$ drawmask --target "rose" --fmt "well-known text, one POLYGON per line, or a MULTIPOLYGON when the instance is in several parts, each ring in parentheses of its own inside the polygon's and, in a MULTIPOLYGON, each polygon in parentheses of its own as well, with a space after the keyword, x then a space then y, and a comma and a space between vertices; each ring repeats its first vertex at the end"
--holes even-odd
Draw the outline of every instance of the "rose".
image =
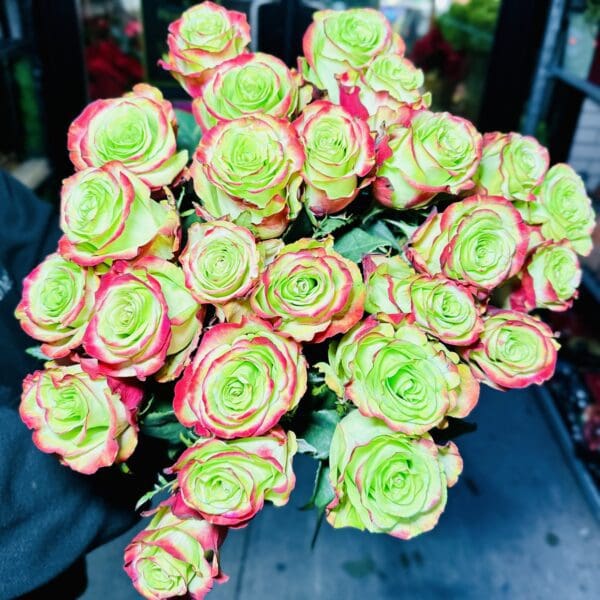
POLYGON ((537 308, 543 308, 559 312, 567 310, 571 307, 581 281, 582 273, 576 253, 571 247, 568 241, 557 243, 548 241, 537 247, 528 260, 523 270, 520 283, 508 298, 511 309, 528 312, 537 308))
POLYGON ((455 484, 462 470, 462 460, 454 443, 450 442, 444 446, 437 446, 429 435, 411 437, 390 431, 382 421, 362 416, 358 411, 353 411, 337 425, 332 441, 330 452, 330 480, 335 492, 335 498, 327 508, 327 520, 334 528, 351 527, 378 533, 385 533, 401 539, 409 539, 434 528, 445 507, 447 499, 447 489, 455 484))
POLYGON ((232 527, 243 527, 262 509, 265 501, 270 501, 278 507, 287 503, 295 483, 295 478, 292 468, 292 460, 297 448, 295 435, 291 431, 287 434, 277 426, 264 436, 225 441, 215 439, 201 440, 184 452, 170 471, 177 474, 177 488, 173 497, 167 501, 178 516, 199 516, 214 524, 232 527))
POLYGON ((246 319, 239 324, 225 323, 214 326, 204 334, 191 365, 186 368, 181 379, 175 386, 174 411, 180 422, 187 427, 194 427, 198 435, 205 436, 212 434, 223 439, 257 436, 264 434, 276 425, 285 413, 295 408, 306 390, 307 372, 306 362, 297 343, 278 334, 267 324, 258 320, 246 319))
POLYGON ((117 266, 125 271, 129 271, 149 284, 152 279, 157 282, 164 297, 167 306, 171 332, 170 342, 166 352, 165 363, 154 377, 160 382, 170 381, 176 379, 190 362, 191 353, 196 349, 202 329, 204 310, 186 287, 184 272, 174 264, 157 257, 147 257, 138 261, 128 269, 121 265, 117 266))
POLYGON ((370 183, 370 178, 359 182, 359 178, 365 178, 375 165, 374 141, 365 121, 354 117, 342 107, 326 101, 318 101, 307 106, 294 124, 306 155, 302 173, 306 186, 303 199, 312 212, 318 215, 328 214, 340 211, 353 201, 362 187, 370 183))
POLYGON ((168 45, 169 53, 159 63, 162 68, 169 71, 182 87, 193 97, 197 97, 201 92, 202 85, 213 69, 225 61, 232 59, 243 53, 250 41, 250 28, 245 15, 240 12, 228 10, 210 1, 205 1, 183 12, 180 18, 169 25, 168 45))
POLYGON ((463 351, 463 357, 468 361, 477 377, 492 387, 499 389, 522 388, 534 384, 540 384, 552 377, 555 369, 559 345, 554 338, 552 331, 545 323, 534 317, 521 312, 506 310, 490 309, 488 316, 484 320, 484 329, 477 344, 463 351))
POLYGON ((297 79, 282 61, 272 55, 260 53, 252 54, 248 53, 221 64, 214 70, 200 90, 192 105, 194 116, 203 131, 207 131, 220 121, 226 121, 258 113, 267 114, 279 119, 285 119, 292 116, 297 111, 299 94, 297 79))
POLYGON ((467 289, 440 275, 432 276, 424 274, 418 275, 405 260, 399 256, 389 257, 382 255, 368 255, 363 258, 363 267, 367 289, 365 308, 370 314, 385 313, 390 314, 411 313, 420 327, 429 334, 450 345, 469 345, 475 342, 483 326, 479 313, 472 294, 467 289))
POLYGON ((298 341, 311 341, 318 343, 339 333, 344 333, 360 320, 364 309, 365 289, 358 266, 333 250, 333 238, 328 238, 321 241, 305 238, 284 247, 276 258, 262 274, 250 300, 252 309, 261 318, 272 321, 277 330, 298 341))
POLYGON ((590 254, 593 245, 591 235, 595 226, 595 215, 583 181, 568 164, 557 164, 548 171, 539 189, 533 202, 516 204, 527 223, 541 226, 541 233, 546 239, 558 242, 566 238, 578 254, 586 256, 590 254))
POLYGON ((511 200, 519 200, 526 201, 534 199, 533 191, 541 182, 549 166, 549 155, 547 149, 540 145, 535 138, 514 133, 504 134, 496 132, 485 134, 483 138, 483 150, 480 165, 474 176, 478 192, 484 194, 504 197, 511 200))
POLYGON ((403 54, 405 47, 403 40, 393 32, 390 24, 381 12, 365 8, 342 11, 324 10, 313 13, 313 22, 309 27, 303 37, 303 50, 305 58, 299 61, 300 69, 305 79, 321 90, 326 90, 331 101, 335 103, 339 102, 338 76, 352 69, 364 69, 379 55, 387 53, 403 54))
POLYGON ((109 272, 102 276, 93 315, 86 330, 83 340, 83 346, 88 355, 98 360, 98 372, 113 376, 126 377, 134 376, 140 379, 157 372, 164 365, 172 335, 167 303, 158 281, 153 277, 146 274, 135 274, 128 272, 125 263, 117 262, 109 272))
POLYGON ((376 57, 362 74, 357 71, 344 73, 340 78, 340 102, 353 113, 368 119, 372 130, 377 131, 384 129, 387 124, 396 122, 403 109, 423 110, 431 105, 431 94, 421 92, 424 82, 424 75, 422 70, 416 68, 411 61, 398 54, 383 54, 376 57))
POLYGON ((168 185, 178 176, 187 163, 188 155, 186 150, 177 153, 175 132, 176 126, 175 116, 171 103, 165 100, 159 90, 146 84, 137 84, 131 93, 119 98, 97 100, 88 105, 69 127, 67 143, 71 161, 77 171, 90 167, 99 167, 116 160, 153 189, 168 185))
POLYGON ((205 303, 222 304, 232 299, 245 296, 255 284, 259 276, 260 256, 254 237, 248 229, 222 220, 199 224, 195 222, 189 229, 187 245, 179 258, 184 273, 187 286, 198 301, 205 303))
POLYGON ((498 197, 473 196, 449 206, 442 214, 433 213, 412 235, 407 253, 415 268, 433 275, 442 272, 445 276, 485 294, 521 270, 526 256, 529 242, 528 229, 518 212, 508 200, 498 197))
POLYGON ((434 276, 422 275, 415 278, 410 285, 411 310, 416 322, 423 330, 447 344, 457 346, 467 346, 473 344, 477 339, 483 328, 483 324, 472 294, 463 287, 442 276, 434 276))
POLYGON ((136 535, 124 552, 124 568, 137 591, 144 597, 152 600, 182 597, 188 597, 194 600, 202 600, 212 588, 214 582, 223 583, 229 578, 220 571, 218 551, 226 535, 226 530, 199 519, 179 519, 167 508, 163 507, 158 510, 147 527, 136 535))
POLYGON ((85 169, 64 180, 61 195, 61 228, 64 234, 59 243, 59 250, 63 256, 83 265, 89 266, 116 259, 132 259, 141 253, 158 250, 150 246, 163 246, 161 253, 168 259, 179 246, 179 218, 173 207, 166 203, 157 203, 152 200, 149 189, 139 178, 115 161, 98 168, 93 167, 85 169))
POLYGON ((54 367, 28 375, 23 382, 23 391, 19 410, 21 418, 27 427, 33 430, 33 443, 43 452, 57 454, 63 464, 76 471, 86 474, 95 473, 99 468, 125 461, 133 452, 137 443, 137 428, 132 415, 123 402, 125 395, 124 385, 102 376, 93 376, 83 371, 79 364, 67 367, 54 367), (123 396, 117 391, 120 384, 123 396))
POLYGON ((371 314, 384 313, 388 314, 411 313, 411 304, 409 290, 411 282, 417 275, 413 268, 401 256, 389 256, 373 254, 364 256, 362 261, 366 290, 365 310, 371 314))
POLYGON ((326 381, 337 394, 343 386, 343 397, 351 400, 363 415, 381 419, 393 430, 412 435, 426 432, 442 423, 447 416, 464 417, 471 411, 478 399, 478 386, 466 370, 458 370, 458 356, 445 351, 441 345, 429 341, 425 333, 414 324, 414 319, 407 314, 390 322, 381 322, 371 317, 348 333, 336 344, 332 345, 329 355, 330 365, 318 365, 327 376, 326 381))
POLYGON ((22 298, 15 311, 15 315, 24 331, 33 338, 43 342, 41 349, 46 356, 53 358, 61 358, 66 356, 80 344, 93 309, 95 293, 99 284, 99 279, 92 269, 87 269, 67 260, 56 254, 51 254, 24 279, 22 298))
POLYGON ((261 239, 277 237, 282 234, 290 220, 296 217, 300 209, 298 193, 301 182, 300 170, 304 161, 304 153, 295 131, 289 122, 258 114, 251 116, 219 123, 203 136, 197 149, 191 169, 195 190, 202 202, 201 214, 208 220, 228 217, 237 224, 248 228, 261 239))
POLYGON ((480 159, 482 139, 480 135, 469 121, 446 113, 435 113, 428 111, 419 111, 388 129, 388 135, 380 142, 377 175, 374 185, 374 196, 385 206, 398 209, 415 208, 425 206, 439 193, 444 192, 455 194, 473 187, 472 178, 480 159))

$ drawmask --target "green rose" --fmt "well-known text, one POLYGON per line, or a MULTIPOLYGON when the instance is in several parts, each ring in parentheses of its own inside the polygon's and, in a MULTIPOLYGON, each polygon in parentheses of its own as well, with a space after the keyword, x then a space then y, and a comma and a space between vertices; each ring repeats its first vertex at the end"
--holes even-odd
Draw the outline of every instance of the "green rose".
POLYGON ((512 200, 528 201, 533 199, 533 191, 541 182, 548 169, 549 161, 549 155, 547 149, 540 145, 535 138, 514 133, 504 134, 496 132, 485 134, 483 140, 483 149, 480 166, 474 176, 478 193, 499 196, 512 200))
POLYGON ((228 216, 234 223, 246 227, 263 240, 280 236, 291 220, 295 219, 301 207, 298 197, 301 180, 300 171, 304 161, 304 153, 295 131, 289 122, 276 119, 267 115, 258 115, 220 122, 203 136, 197 149, 191 169, 195 190, 202 203, 201 211, 208 221, 228 216))
POLYGON ((365 291, 360 272, 356 264, 334 251, 332 237, 322 241, 304 238, 283 247, 276 259, 270 264, 262 275, 250 299, 252 310, 261 318, 272 321, 277 330, 298 341, 309 341, 320 342, 339 333, 344 333, 360 320, 363 314, 365 291))
MULTIPOLYGON (((93 474, 100 468, 124 461, 132 454, 137 444, 137 428, 133 416, 125 405, 116 381, 99 374, 91 375, 82 370, 80 364, 67 367, 50 365, 49 369, 28 375, 23 382, 23 392, 19 410, 22 420, 33 432, 33 442, 43 452, 57 454, 62 463, 74 470, 86 474, 93 474)), ((126 384, 119 382, 124 394, 126 384)))
POLYGON ((304 35, 303 42, 304 59, 300 59, 300 65, 304 78, 318 88, 327 91, 330 100, 335 103, 339 102, 338 76, 352 69, 364 69, 379 55, 389 53, 404 54, 404 41, 393 32, 390 24, 381 12, 371 9, 363 8, 343 11, 326 10, 318 11, 313 14, 313 22, 304 35))
POLYGON ((202 600, 212 588, 215 581, 221 583, 227 581, 227 577, 219 569, 219 548, 226 536, 226 529, 212 525, 206 521, 194 518, 177 518, 167 507, 160 507, 146 528, 137 534, 125 550, 124 559, 124 568, 140 595, 150 600, 188 597, 194 600, 202 600))
POLYGON ((365 310, 370 314, 384 313, 388 314, 407 313, 411 312, 411 303, 409 291, 411 282, 417 275, 414 269, 401 256, 390 256, 373 254, 364 256, 362 263, 367 292, 365 304, 365 310))
POLYGON ((44 354, 52 358, 61 358, 66 356, 81 343, 88 322, 91 316, 94 305, 95 295, 99 285, 99 279, 92 269, 82 267, 65 259, 57 254, 51 254, 24 279, 22 298, 15 311, 15 315, 24 331, 33 338, 43 342, 41 349, 44 354))
POLYGON ((166 202, 158 203, 152 200, 149 189, 140 179, 117 163, 110 163, 102 167, 85 169, 64 180, 61 195, 61 217, 60 224, 64 235, 59 242, 59 250, 63 256, 83 265, 89 266, 120 259, 131 259, 141 254, 156 254, 170 259, 179 246, 179 217, 175 209, 166 202))
POLYGON ((257 113, 267 114, 280 119, 290 118, 298 108, 299 89, 297 79, 282 61, 273 56, 261 53, 253 54, 248 53, 223 63, 215 69, 200 90, 200 94, 193 102, 193 113, 202 130, 206 131, 221 121, 234 119, 257 113))
POLYGON ((168 45, 169 53, 158 63, 162 68, 170 72, 182 87, 194 98, 201 94, 202 86, 215 67, 244 53, 250 41, 250 29, 245 13, 228 10, 211 1, 204 1, 183 12, 180 18, 169 25, 168 45))
POLYGON ((441 273, 448 278, 470 287, 476 292, 485 295, 506 280, 518 273, 524 264, 530 239, 528 228, 511 202, 500 197, 473 196, 452 204, 441 214, 434 213, 412 234, 407 252, 412 264, 421 271, 433 275, 441 273))
POLYGON ((375 58, 362 75, 358 72, 345 74, 341 79, 342 86, 341 90, 343 99, 345 93, 353 94, 358 87, 358 98, 361 104, 368 113, 371 130, 380 131, 388 124, 396 122, 400 113, 404 109, 422 110, 428 108, 431 103, 431 93, 423 93, 424 75, 422 70, 416 68, 412 62, 398 54, 382 54, 375 58))
POLYGON ((374 142, 366 122, 353 116, 344 108, 325 101, 317 101, 306 107, 294 124, 305 152, 306 159, 302 170, 302 174, 306 184, 303 199, 312 212, 318 215, 334 213, 343 209, 355 199, 361 189, 370 183, 372 178, 363 179, 371 172, 375 164, 375 153, 374 142))
POLYGON ((276 427, 263 436, 226 441, 214 439, 201 440, 185 451, 170 470, 177 474, 177 485, 174 495, 169 501, 175 514, 185 515, 192 512, 214 524, 232 527, 244 527, 263 507, 266 500, 279 507, 287 503, 295 483, 295 478, 292 468, 292 460, 297 448, 294 432, 285 433, 280 427, 276 427))
POLYGON ((484 329, 477 344, 464 350, 463 357, 468 361, 477 377, 492 387, 502 389, 523 388, 533 384, 541 384, 552 377, 555 369, 559 345, 556 341, 550 327, 537 318, 518 311, 490 309, 484 321, 484 329))
POLYGON ((385 206, 398 209, 418 208, 426 205, 440 192, 455 194, 473 187, 471 179, 478 165, 481 153, 482 137, 468 120, 445 113, 435 113, 428 111, 418 111, 404 121, 389 128, 388 133, 380 145, 377 175, 374 185, 374 195, 385 206))
POLYGON ((196 349, 200 337, 205 311, 186 286, 184 271, 176 265, 158 257, 147 257, 135 262, 130 271, 141 279, 148 281, 148 277, 158 284, 167 306, 167 313, 170 324, 170 342, 166 351, 165 363, 155 375, 155 379, 162 383, 175 380, 189 363, 192 352, 196 349))
POLYGON ((175 413, 180 422, 187 427, 194 427, 197 434, 203 437, 213 435, 223 439, 243 438, 263 435, 276 425, 284 414, 294 409, 306 391, 307 377, 307 367, 299 344, 273 331, 269 324, 255 318, 243 320, 241 324, 231 323, 218 324, 207 330, 203 336, 193 361, 185 370, 182 377, 176 384, 173 404, 175 413))
POLYGON ((330 478, 336 496, 327 509, 327 519, 334 528, 351 527, 378 533, 385 533, 401 539, 409 539, 434 528, 444 510, 447 500, 447 489, 455 484, 462 469, 462 460, 454 443, 450 442, 445 446, 437 446, 429 435, 414 437, 390 431, 382 421, 362 416, 358 411, 353 411, 338 424, 332 440, 329 460, 331 469, 330 478))
POLYGON ((581 282, 582 272, 576 253, 571 247, 568 241, 557 243, 551 241, 545 242, 536 248, 528 260, 522 272, 520 283, 511 293, 509 297, 509 304, 512 309, 528 312, 537 308, 542 308, 557 311, 564 311, 570 308, 577 295, 577 290, 581 282))
POLYGON ((68 133, 68 148, 71 160, 77 170, 101 166, 114 160, 139 177, 145 184, 154 189, 171 184, 187 164, 188 154, 186 150, 176 152, 176 119, 171 103, 165 100, 158 89, 146 84, 137 84, 131 93, 119 98, 97 100, 88 105, 70 126, 68 133))
POLYGON ((595 215, 591 201, 587 194, 584 182, 568 164, 557 164, 549 170, 536 194, 535 200, 528 203, 518 203, 517 205, 526 222, 535 225, 540 225, 542 234, 546 239, 558 242, 564 239, 568 240, 577 253, 584 256, 590 255, 593 245, 591 236, 595 226, 595 215))
POLYGON ((330 348, 329 365, 318 365, 326 375, 326 381, 337 394, 343 386, 343 397, 351 400, 363 415, 381 419, 393 430, 412 435, 423 433, 441 424, 447 416, 465 417, 474 406, 478 397, 478 386, 465 370, 458 370, 458 356, 446 351, 440 344, 431 342, 423 331, 414 324, 414 319, 408 315, 383 322, 371 317, 353 329, 330 348))
POLYGON ((233 299, 243 297, 250 291, 257 281, 261 264, 261 256, 253 235, 248 229, 233 224, 227 221, 222 220, 199 224, 195 222, 189 229, 187 246, 179 257, 185 276, 187 286, 199 302, 216 304, 220 305, 233 299))

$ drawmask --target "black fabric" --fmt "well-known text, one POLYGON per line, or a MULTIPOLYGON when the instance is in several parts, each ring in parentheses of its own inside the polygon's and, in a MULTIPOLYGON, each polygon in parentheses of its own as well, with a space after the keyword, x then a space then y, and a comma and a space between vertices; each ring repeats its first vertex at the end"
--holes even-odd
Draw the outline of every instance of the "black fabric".
MULTIPOLYGON (((41 367, 41 363, 25 354, 24 349, 36 344, 21 331, 13 315, 20 296, 22 278, 48 254, 54 251, 59 235, 57 214, 53 209, 8 175, 0 171, 0 600, 15 598, 42 586, 62 574, 61 586, 75 572, 74 585, 81 587, 85 582, 81 559, 87 551, 121 533, 134 524, 134 502, 148 485, 148 481, 123 474, 114 467, 92 477, 80 475, 59 464, 56 457, 42 453, 33 445, 30 432, 21 421, 17 412, 23 376, 41 367)), ((70 597, 49 595, 45 597, 70 597)))

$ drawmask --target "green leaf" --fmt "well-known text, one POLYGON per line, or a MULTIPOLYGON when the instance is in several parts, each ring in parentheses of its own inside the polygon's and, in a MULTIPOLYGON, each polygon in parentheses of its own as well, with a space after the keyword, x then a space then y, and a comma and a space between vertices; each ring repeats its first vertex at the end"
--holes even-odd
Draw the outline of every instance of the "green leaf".
POLYGON ((135 506, 135 511, 139 510, 142 506, 154 498, 154 496, 166 490, 172 491, 172 488, 175 484, 177 480, 169 481, 160 473, 157 478, 157 482, 152 489, 142 496, 137 502, 135 506))
POLYGON ((335 231, 348 225, 356 218, 354 215, 338 215, 324 218, 323 220, 319 221, 314 229, 314 237, 319 238, 324 237, 335 231))
POLYGON ((197 147, 201 137, 201 131, 194 118, 192 113, 179 109, 175 109, 175 112, 178 125, 177 136, 177 148, 180 150, 187 149, 189 153, 190 157, 192 157, 197 147))
POLYGON ((361 261, 364 256, 377 250, 384 248, 388 248, 392 245, 389 240, 379 235, 374 235, 359 228, 354 228, 349 231, 338 238, 334 245, 336 251, 346 258, 357 263, 361 261))
POLYGON ((398 239, 385 223, 385 222, 380 220, 371 225, 368 229, 368 233, 387 240, 393 248, 399 252, 402 252, 402 247, 399 242, 398 239))
POLYGON ((304 510, 316 509, 319 514, 324 513, 326 506, 334 499, 335 495, 329 479, 330 468, 325 461, 319 461, 316 472, 312 496, 307 504, 301 508, 304 510))
POLYGON ((152 437, 165 440, 172 445, 180 445, 184 444, 181 438, 188 439, 190 435, 190 431, 181 424, 177 419, 173 410, 170 409, 157 412, 151 412, 146 415, 140 424, 140 428, 143 434, 152 437))
POLYGON ((40 346, 33 346, 25 350, 25 353, 41 361, 48 361, 52 359, 49 357, 43 353, 40 346))
POLYGON ((340 417, 337 410, 327 409, 313 412, 310 416, 308 424, 303 434, 302 438, 306 445, 306 448, 311 447, 314 451, 307 451, 316 458, 321 459, 327 459, 329 455, 329 451, 332 437, 336 427, 340 420, 340 417))

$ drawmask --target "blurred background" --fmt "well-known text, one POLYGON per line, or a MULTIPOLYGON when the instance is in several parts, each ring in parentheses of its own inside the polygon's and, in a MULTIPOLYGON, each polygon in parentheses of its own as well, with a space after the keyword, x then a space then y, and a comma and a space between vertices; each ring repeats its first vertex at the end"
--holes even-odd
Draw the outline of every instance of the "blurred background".
MULTIPOLYGON (((235 581, 210 597, 243 599, 274 598, 380 598, 598 598, 600 594, 600 320, 600 248, 584 260, 584 279, 580 297, 571 312, 546 316, 562 333, 561 361, 554 380, 539 390, 507 394, 485 393, 473 418, 480 430, 464 438, 465 471, 438 530, 410 543, 347 532, 323 531, 314 551, 309 550, 314 517, 298 510, 309 495, 312 464, 299 460, 300 482, 296 501, 283 510, 266 509, 244 532, 233 532, 225 547, 223 563, 235 581)), ((447 110, 471 119, 482 132, 514 130, 537 136, 550 150, 553 163, 567 161, 582 175, 598 213, 600 201, 600 0, 395 0, 351 1, 321 0, 243 0, 219 2, 229 8, 246 12, 253 30, 253 49, 273 53, 294 67, 304 32, 315 9, 369 6, 382 10, 407 43, 407 56, 424 70, 435 110, 447 110)), ((49 202, 57 203, 60 180, 72 172, 65 147, 67 126, 90 100, 121 95, 140 80, 158 85, 180 110, 190 107, 183 91, 156 63, 166 49, 166 29, 194 0, 0 0, 0 168, 8 170, 49 202)), ((84 599, 137 597, 120 570, 121 555, 130 534, 89 556, 90 587, 84 599)))

